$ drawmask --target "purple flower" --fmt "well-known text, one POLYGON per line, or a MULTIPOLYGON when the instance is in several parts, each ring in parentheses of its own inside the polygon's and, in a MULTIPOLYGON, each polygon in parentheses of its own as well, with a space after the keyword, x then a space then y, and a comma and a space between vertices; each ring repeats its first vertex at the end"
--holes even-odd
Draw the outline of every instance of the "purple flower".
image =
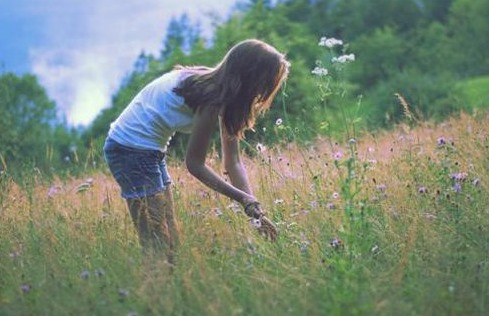
POLYGON ((446 144, 446 139, 442 136, 437 139, 437 144, 438 146, 442 146, 446 144))
POLYGON ((61 191, 61 187, 59 186, 51 186, 49 189, 47 194, 49 198, 51 198, 57 194, 61 191))
POLYGON ((467 178, 467 173, 463 172, 458 172, 460 173, 453 173, 451 176, 452 179, 456 181, 461 181, 465 180, 466 176, 467 178))
POLYGON ((309 204, 312 209, 316 209, 319 205, 319 202, 315 200, 314 200, 309 203, 309 204))
POLYGON ((26 284, 22 284, 20 287, 20 288, 23 293, 27 293, 31 291, 30 290, 32 289, 32 286, 29 284, 25 283, 26 284))
POLYGON ((427 193, 427 188, 423 186, 422 186, 418 188, 418 193, 423 194, 427 193))
POLYGON ((462 189, 462 185, 458 182, 456 182, 453 187, 453 191, 457 193, 460 193, 462 189))

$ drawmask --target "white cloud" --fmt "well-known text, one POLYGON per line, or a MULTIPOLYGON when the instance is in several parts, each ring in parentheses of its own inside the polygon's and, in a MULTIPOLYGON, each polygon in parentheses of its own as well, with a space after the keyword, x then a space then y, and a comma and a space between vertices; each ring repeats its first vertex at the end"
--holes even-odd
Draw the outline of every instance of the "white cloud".
POLYGON ((116 90, 125 74, 130 71, 137 56, 143 51, 157 55, 161 48, 167 26, 171 18, 186 12, 191 16, 193 21, 205 21, 204 15, 211 10, 216 10, 219 15, 224 16, 230 9, 236 0, 203 1, 195 0, 130 0, 126 1, 110 0, 91 1, 83 0, 50 0, 47 5, 31 8, 36 14, 45 16, 44 23, 39 27, 44 27, 45 44, 40 47, 31 48, 30 53, 32 70, 39 78, 41 83, 47 90, 50 97, 54 99, 62 113, 66 116, 69 123, 86 125, 92 121, 102 108, 108 106, 112 95, 116 90))

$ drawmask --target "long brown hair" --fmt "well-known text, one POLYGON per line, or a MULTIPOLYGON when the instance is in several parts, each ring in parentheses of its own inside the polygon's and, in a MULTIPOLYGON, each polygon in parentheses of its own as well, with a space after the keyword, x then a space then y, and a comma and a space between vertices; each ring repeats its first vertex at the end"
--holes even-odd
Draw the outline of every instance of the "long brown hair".
POLYGON ((228 133, 233 136, 241 138, 245 130, 254 126, 256 116, 269 108, 278 90, 288 74, 289 64, 286 60, 284 55, 280 53, 273 47, 262 41, 254 39, 250 39, 241 42, 232 47, 221 61, 215 68, 201 67, 177 67, 177 69, 183 69, 193 73, 173 91, 183 97, 187 105, 195 111, 202 107, 207 106, 223 107, 223 121, 228 133))

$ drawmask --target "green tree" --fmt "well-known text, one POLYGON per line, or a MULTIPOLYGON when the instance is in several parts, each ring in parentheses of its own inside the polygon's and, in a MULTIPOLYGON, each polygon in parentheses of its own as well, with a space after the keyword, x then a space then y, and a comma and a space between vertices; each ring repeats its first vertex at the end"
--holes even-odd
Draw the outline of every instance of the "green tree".
POLYGON ((378 83, 389 79, 393 75, 403 70, 405 64, 407 59, 405 42, 391 27, 386 27, 381 29, 377 29, 370 34, 363 35, 351 44, 351 50, 357 54, 357 58, 356 63, 352 64, 351 79, 365 89, 369 89, 378 83))
POLYGON ((38 163, 46 159, 46 151, 48 144, 52 141, 51 134, 52 128, 56 122, 56 110, 55 103, 49 99, 45 90, 39 83, 35 76, 27 74, 20 77, 12 73, 7 73, 0 76, 0 110, 2 114, 0 117, 0 142, 1 154, 8 164, 12 162, 18 163, 22 162, 33 161, 38 163))
POLYGON ((437 21, 435 22, 445 23, 447 19, 449 12, 451 6, 454 0, 424 0, 422 2, 426 16, 426 19, 432 22, 437 21))
POLYGON ((448 25, 449 30, 452 35, 452 39, 450 49, 453 53, 455 57, 455 68, 458 73, 465 77, 472 76, 485 75, 489 74, 489 39, 489 1, 485 0, 455 0, 450 10, 448 25))
POLYGON ((337 1, 332 8, 332 22, 338 27, 338 34, 333 34, 344 38, 345 40, 352 41, 357 37, 369 33, 373 32, 378 29, 391 28, 395 30, 399 33, 407 33, 422 20, 423 16, 421 7, 416 0, 372 0, 368 1, 360 0, 345 0, 343 1, 337 1))

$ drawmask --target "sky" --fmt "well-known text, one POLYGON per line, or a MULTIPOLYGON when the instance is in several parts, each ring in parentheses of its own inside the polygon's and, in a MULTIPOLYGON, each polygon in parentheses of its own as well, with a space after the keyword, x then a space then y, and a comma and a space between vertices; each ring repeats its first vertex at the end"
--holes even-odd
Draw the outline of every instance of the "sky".
POLYGON ((60 117, 65 117, 69 124, 75 126, 87 126, 103 108, 110 106, 111 97, 117 91, 124 76, 130 72, 137 57, 142 51, 158 56, 161 49, 167 27, 172 17, 178 17, 187 12, 193 22, 199 22, 203 27, 205 37, 212 35, 208 13, 216 14, 224 19, 238 0, 0 0, 0 73, 13 72, 19 75, 27 73, 35 74, 51 99, 56 102, 60 117))

